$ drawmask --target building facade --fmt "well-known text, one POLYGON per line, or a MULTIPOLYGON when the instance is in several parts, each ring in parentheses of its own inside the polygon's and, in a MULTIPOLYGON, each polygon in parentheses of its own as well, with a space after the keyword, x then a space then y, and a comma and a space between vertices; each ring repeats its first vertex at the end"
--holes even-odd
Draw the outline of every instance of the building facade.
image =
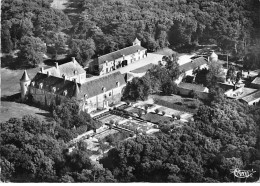
POLYGON ((25 71, 20 81, 21 89, 21 94, 22 100, 30 99, 32 101, 41 105, 48 106, 55 104, 57 105, 61 103, 66 99, 76 99, 79 103, 81 110, 88 112, 98 109, 105 108, 110 104, 119 102, 121 99, 122 91, 126 84, 124 77, 120 72, 115 72, 104 76, 94 80, 83 83, 78 83, 76 79, 72 81, 67 79, 64 76, 63 78, 54 76, 47 73, 38 72, 32 80, 29 77, 26 71, 25 71))
POLYGON ((133 41, 133 45, 117 51, 98 57, 93 60, 89 65, 89 71, 94 74, 101 75, 103 75, 113 71, 119 68, 124 67, 141 59, 147 57, 147 49, 146 49, 141 46, 141 42, 136 38, 134 42, 133 41))

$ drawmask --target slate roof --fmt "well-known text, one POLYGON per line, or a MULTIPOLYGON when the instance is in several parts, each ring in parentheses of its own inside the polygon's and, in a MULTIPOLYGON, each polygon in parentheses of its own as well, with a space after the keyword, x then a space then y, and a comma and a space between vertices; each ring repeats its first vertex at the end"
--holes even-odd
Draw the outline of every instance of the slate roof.
POLYGON ((205 86, 190 83, 186 83, 180 82, 182 83, 178 84, 178 87, 181 88, 191 90, 193 90, 197 92, 204 92, 206 88, 207 87, 203 87, 205 86))
POLYGON ((260 77, 256 77, 251 83, 253 84, 257 84, 260 85, 260 77))
POLYGON ((146 50, 146 49, 139 45, 133 45, 135 46, 130 46, 114 52, 112 52, 108 54, 98 57, 98 63, 101 64, 105 63, 105 61, 113 61, 117 59, 122 57, 124 54, 125 56, 130 55, 136 53, 138 49, 139 50, 142 51, 142 50, 146 50))
POLYGON ((24 70, 24 72, 20 80, 21 81, 30 81, 30 79, 26 70, 24 70))
POLYGON ((80 90, 79 97, 83 97, 86 93, 89 98, 90 98, 97 95, 102 93, 103 92, 102 88, 105 87, 107 92, 108 91, 111 90, 117 87, 116 82, 120 82, 120 86, 126 84, 124 78, 124 76, 119 72, 115 72, 108 75, 106 75, 92 81, 89 81, 81 85, 80 90))
MULTIPOLYGON (((75 95, 75 91, 77 88, 76 83, 72 81, 66 80, 62 78, 57 77, 41 73, 37 73, 35 77, 32 79, 30 87, 31 86, 32 86, 38 88, 39 88, 39 86, 42 82, 42 89, 51 93, 54 86, 56 89, 55 94, 62 95, 64 91, 67 91, 67 97, 72 97, 75 95), (32 82, 35 82, 34 86, 32 84, 32 82)), ((81 85, 77 83, 78 87, 79 86, 81 85)))
POLYGON ((80 74, 85 73, 85 71, 77 61, 76 60, 74 64, 71 60, 71 62, 65 63, 61 65, 58 66, 58 70, 55 65, 55 67, 47 68, 49 69, 44 69, 44 73, 45 72, 49 71, 50 73, 50 75, 58 77, 62 77, 63 73, 66 77, 72 77, 76 75, 75 72, 76 70, 77 74, 80 74))
POLYGON ((195 59, 188 63, 186 63, 182 65, 179 67, 181 71, 182 71, 182 70, 186 72, 187 71, 194 69, 195 69, 200 66, 206 64, 207 64, 207 59, 203 57, 199 57, 195 59))
POLYGON ((257 99, 260 98, 260 91, 258 91, 242 98, 242 100, 246 101, 248 103, 257 99))
MULTIPOLYGON (((51 75, 49 76, 45 74, 38 72, 31 82, 34 82, 35 82, 34 87, 39 88, 40 83, 42 83, 42 89, 49 92, 52 92, 53 87, 57 88, 55 94, 62 95, 65 90, 67 90, 67 97, 71 97, 69 98, 75 97, 80 98, 84 97, 85 93, 90 98, 97 95, 102 93, 103 92, 102 88, 105 87, 107 91, 111 90, 117 87, 117 82, 119 82, 120 86, 126 84, 123 75, 119 72, 112 73, 108 75, 99 78, 92 81, 87 82, 83 84, 76 83, 72 81, 63 79, 64 78, 56 77, 51 75)), ((32 83, 31 84, 30 86, 32 86, 32 83)))

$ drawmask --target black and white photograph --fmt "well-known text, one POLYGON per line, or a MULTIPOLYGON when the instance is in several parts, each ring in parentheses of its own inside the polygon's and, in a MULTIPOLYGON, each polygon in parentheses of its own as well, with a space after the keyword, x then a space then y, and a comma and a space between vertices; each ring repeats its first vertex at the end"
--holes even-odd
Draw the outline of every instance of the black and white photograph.
POLYGON ((1 0, 1 29, 0 134, 0 183, 69 183, 106 184, 110 183, 153 184, 169 183, 173 184, 192 183, 260 183, 260 0, 1 0))

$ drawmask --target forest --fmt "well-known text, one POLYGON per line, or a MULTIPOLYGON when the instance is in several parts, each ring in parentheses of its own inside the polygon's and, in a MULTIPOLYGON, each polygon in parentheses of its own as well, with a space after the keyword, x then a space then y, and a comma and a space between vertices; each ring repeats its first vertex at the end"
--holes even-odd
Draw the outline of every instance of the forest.
POLYGON ((135 37, 142 41, 142 45, 152 52, 158 49, 168 47, 177 51, 188 52, 199 44, 216 44, 221 52, 227 54, 237 57, 237 59, 244 59, 244 63, 250 68, 255 68, 260 66, 259 62, 260 34, 260 2, 257 0, 235 0, 231 1, 213 0, 206 1, 200 0, 164 0, 160 1, 154 0, 110 0, 106 1, 100 0, 89 0, 69 1, 71 6, 63 11, 50 8, 52 0, 37 0, 33 1, 27 0, 22 1, 16 0, 12 1, 8 0, 3 0, 1 9, 2 27, 1 34, 2 52, 7 53, 18 50, 17 66, 29 66, 33 67, 42 62, 42 54, 48 52, 55 60, 58 54, 65 54, 76 56, 76 58, 82 65, 86 65, 90 59, 96 56, 101 55, 129 46, 135 37), (73 16, 70 9, 75 9, 73 16))

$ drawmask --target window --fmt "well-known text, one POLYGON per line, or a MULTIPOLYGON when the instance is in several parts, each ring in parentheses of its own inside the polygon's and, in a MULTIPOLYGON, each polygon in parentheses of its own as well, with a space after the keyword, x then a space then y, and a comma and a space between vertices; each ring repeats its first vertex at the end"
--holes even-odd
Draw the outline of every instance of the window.
POLYGON ((43 87, 43 83, 40 83, 39 86, 40 89, 44 88, 43 87))

